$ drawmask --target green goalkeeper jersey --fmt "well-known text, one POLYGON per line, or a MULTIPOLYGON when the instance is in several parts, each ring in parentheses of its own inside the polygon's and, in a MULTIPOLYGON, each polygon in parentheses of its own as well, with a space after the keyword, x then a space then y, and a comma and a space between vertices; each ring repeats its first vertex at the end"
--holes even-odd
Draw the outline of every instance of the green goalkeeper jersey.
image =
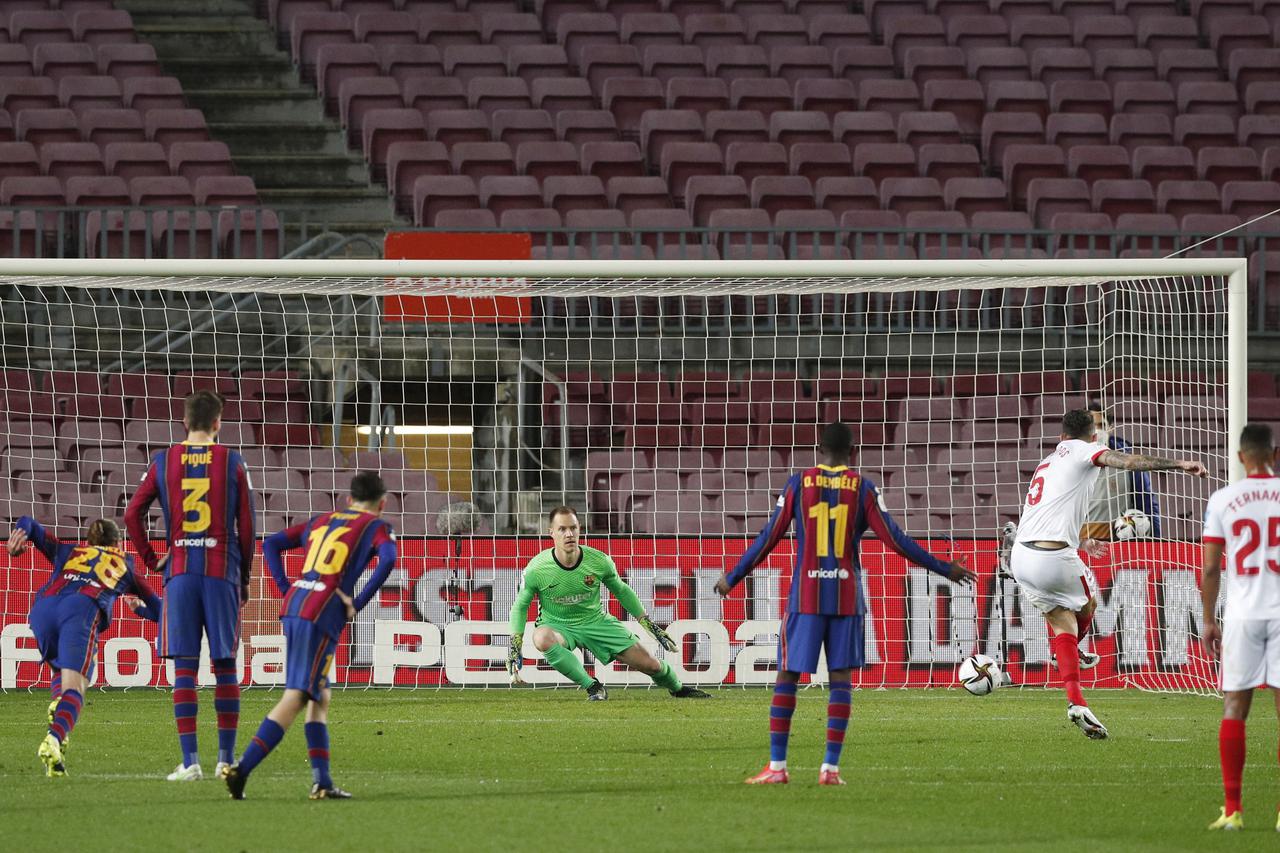
POLYGON ((606 586, 628 613, 640 618, 645 611, 635 593, 619 575, 612 559, 600 550, 580 545, 580 557, 576 566, 568 567, 560 564, 552 547, 533 557, 524 570, 521 588, 511 609, 510 626, 512 635, 522 634, 527 620, 528 607, 536 595, 539 602, 538 622, 574 626, 596 621, 604 617, 600 597, 601 586, 606 586))

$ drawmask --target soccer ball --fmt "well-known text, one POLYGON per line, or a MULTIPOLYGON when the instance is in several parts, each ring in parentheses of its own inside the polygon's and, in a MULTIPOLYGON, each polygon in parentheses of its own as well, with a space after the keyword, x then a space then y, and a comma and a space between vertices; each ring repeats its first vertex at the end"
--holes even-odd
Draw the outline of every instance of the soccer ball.
POLYGON ((967 657, 961 662, 958 672, 958 679, 961 685, 970 693, 977 696, 984 696, 994 691, 1001 685, 1002 675, 1000 668, 995 660, 985 655, 978 654, 967 657))
POLYGON ((1134 509, 1129 509, 1113 522, 1113 536, 1116 541, 1123 541, 1148 537, 1152 530, 1152 523, 1150 517, 1140 510, 1134 509))

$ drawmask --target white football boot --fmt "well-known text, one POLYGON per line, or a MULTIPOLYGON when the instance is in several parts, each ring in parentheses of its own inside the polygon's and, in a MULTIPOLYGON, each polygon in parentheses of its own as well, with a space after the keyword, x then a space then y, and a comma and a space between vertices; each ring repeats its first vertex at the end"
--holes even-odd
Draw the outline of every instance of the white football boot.
POLYGON ((199 763, 185 766, 180 764, 176 767, 174 771, 166 776, 166 781, 177 782, 188 782, 199 781, 203 779, 203 773, 199 763))
POLYGON ((1067 713, 1068 720, 1079 728, 1089 739, 1107 739, 1108 731, 1087 706, 1070 704, 1067 713))

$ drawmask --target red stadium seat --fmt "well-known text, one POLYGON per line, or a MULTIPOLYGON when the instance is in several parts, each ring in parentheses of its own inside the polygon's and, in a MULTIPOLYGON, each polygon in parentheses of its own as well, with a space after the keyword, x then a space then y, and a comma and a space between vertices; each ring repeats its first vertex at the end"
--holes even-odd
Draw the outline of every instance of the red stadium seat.
POLYGON ((1196 176, 1195 161, 1190 149, 1174 146, 1141 146, 1133 150, 1132 156, 1133 176, 1157 186, 1166 181, 1185 181, 1194 180, 1196 176))
POLYGON ((172 77, 140 77, 123 80, 122 93, 124 105, 143 113, 155 109, 180 110, 185 108, 186 104, 181 85, 177 79, 172 77))
POLYGON ((561 45, 524 44, 510 46, 507 51, 509 73, 524 79, 532 85, 533 81, 538 78, 559 77, 570 77, 574 76, 566 53, 561 45))
POLYGON ((1194 153, 1206 147, 1230 147, 1236 145, 1236 123, 1231 121, 1228 117, 1219 115, 1181 115, 1174 118, 1174 137, 1177 144, 1188 148, 1194 153))

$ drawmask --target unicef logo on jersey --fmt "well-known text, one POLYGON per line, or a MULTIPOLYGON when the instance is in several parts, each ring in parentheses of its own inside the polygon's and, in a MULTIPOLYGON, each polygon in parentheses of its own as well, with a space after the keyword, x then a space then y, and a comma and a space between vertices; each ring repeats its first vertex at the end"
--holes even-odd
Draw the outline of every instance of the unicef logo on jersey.
POLYGON ((193 538, 178 539, 174 543, 175 547, 194 548, 215 548, 218 544, 218 539, 211 537, 197 537, 193 538))
POLYGON ((819 569, 811 570, 807 573, 807 577, 811 579, 836 579, 845 580, 849 578, 850 574, 848 570, 842 568, 840 569, 819 569))

